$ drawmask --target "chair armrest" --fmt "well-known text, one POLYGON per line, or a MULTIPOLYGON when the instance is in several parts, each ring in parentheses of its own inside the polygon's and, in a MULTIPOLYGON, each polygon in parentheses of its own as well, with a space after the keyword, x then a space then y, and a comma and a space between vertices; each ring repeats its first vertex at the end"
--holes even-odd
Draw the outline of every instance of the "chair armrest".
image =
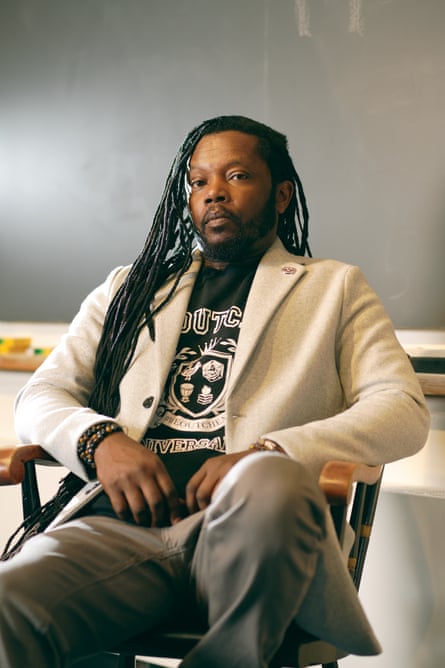
POLYGON ((348 505, 351 500, 355 482, 362 482, 370 485, 378 482, 383 470, 383 465, 373 466, 347 461, 328 461, 324 466, 320 475, 319 483, 330 505, 348 505))
POLYGON ((27 462, 34 461, 51 465, 58 465, 55 459, 50 455, 39 445, 18 445, 20 446, 0 447, 0 485, 11 485, 23 482, 25 475, 25 465, 27 462))
MULTIPOLYGON (((345 461, 328 461, 324 466, 320 475, 319 483, 330 505, 348 505, 352 496, 354 482, 364 482, 368 484, 373 484, 377 482, 382 472, 383 466, 371 466, 345 461)), ((30 461, 50 465, 58 465, 57 461, 40 446, 41 445, 25 445, 0 447, 0 485, 11 485, 23 482, 25 475, 25 464, 30 461)))

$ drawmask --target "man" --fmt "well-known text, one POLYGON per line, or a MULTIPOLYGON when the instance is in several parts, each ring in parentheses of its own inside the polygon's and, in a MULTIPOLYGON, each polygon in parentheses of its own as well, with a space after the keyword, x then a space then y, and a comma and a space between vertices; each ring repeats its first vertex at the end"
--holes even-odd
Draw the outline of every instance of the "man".
POLYGON ((307 210, 301 183, 289 156, 285 137, 264 125, 240 116, 213 118, 192 131, 177 154, 143 251, 130 268, 119 268, 85 300, 66 337, 19 394, 16 407, 17 435, 26 442, 38 442, 79 477, 100 480, 105 491, 81 516, 29 540, 18 555, 1 565, 1 666, 60 666, 100 651, 141 630, 194 609, 208 620, 209 632, 181 664, 185 668, 231 666, 246 668, 268 666, 292 620, 308 631, 351 652, 370 654, 380 651, 346 569, 317 479, 324 461, 349 458, 374 465, 415 453, 425 442, 429 422, 422 392, 381 304, 357 268, 332 261, 307 258, 307 210))

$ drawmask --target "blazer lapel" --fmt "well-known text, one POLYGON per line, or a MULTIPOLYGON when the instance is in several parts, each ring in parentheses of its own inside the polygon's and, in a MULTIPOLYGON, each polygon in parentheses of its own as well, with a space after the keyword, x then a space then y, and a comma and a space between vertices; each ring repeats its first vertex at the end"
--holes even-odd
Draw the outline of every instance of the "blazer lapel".
MULTIPOLYGON (((166 309, 162 309, 155 317, 155 342, 151 342, 148 328, 144 326, 138 341, 132 362, 127 373, 123 378, 121 391, 122 401, 118 418, 121 417, 124 423, 131 425, 129 432, 135 439, 140 439, 145 432, 150 415, 147 410, 140 410, 148 396, 161 397, 176 351, 177 342, 183 325, 185 312, 189 301, 190 296, 201 262, 199 256, 182 277, 166 309)), ((166 286, 160 289, 155 297, 154 304, 157 305, 164 300, 173 284, 169 282, 166 286)))
POLYGON ((290 255, 283 247, 278 239, 266 253, 260 262, 253 281, 245 309, 229 385, 229 394, 233 391, 252 355, 254 356, 259 340, 275 315, 282 302, 306 271, 302 258, 290 255))
MULTIPOLYGON (((154 349, 155 359, 154 368, 159 375, 158 380, 159 386, 162 390, 171 367, 171 363, 175 356, 178 341, 183 325, 185 315, 193 287, 201 265, 201 257, 197 254, 188 270, 181 278, 168 307, 162 309, 155 317, 155 344, 154 349)), ((154 303, 155 307, 165 299, 174 283, 170 282, 156 294, 154 303)))
MULTIPOLYGON (((229 395, 237 385, 252 355, 254 356, 258 342, 285 298, 306 271, 303 258, 290 255, 278 239, 262 258, 254 278, 245 309, 228 389, 229 395)), ((149 333, 146 329, 142 333, 135 352, 135 359, 140 356, 140 361, 150 375, 153 387, 162 392, 175 355, 178 341, 192 290, 202 262, 200 254, 197 254, 188 270, 181 279, 167 308, 161 310, 155 317, 155 345, 147 345, 149 333)), ((157 293, 154 304, 158 305, 167 296, 172 284, 170 282, 157 293)))

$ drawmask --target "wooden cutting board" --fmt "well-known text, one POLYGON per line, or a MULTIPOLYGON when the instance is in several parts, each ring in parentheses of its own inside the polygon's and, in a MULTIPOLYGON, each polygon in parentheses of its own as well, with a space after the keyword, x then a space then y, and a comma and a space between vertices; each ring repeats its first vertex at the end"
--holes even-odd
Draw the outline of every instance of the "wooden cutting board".
POLYGON ((47 354, 16 353, 15 353, 5 353, 0 355, 0 370, 17 371, 32 372, 36 370, 46 358, 47 354))

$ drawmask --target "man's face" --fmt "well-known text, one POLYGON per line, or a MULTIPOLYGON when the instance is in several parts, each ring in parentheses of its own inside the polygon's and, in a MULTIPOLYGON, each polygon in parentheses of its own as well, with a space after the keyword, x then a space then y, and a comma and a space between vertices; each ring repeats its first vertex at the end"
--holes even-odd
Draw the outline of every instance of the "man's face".
MULTIPOLYGON (((193 221, 202 244, 205 257, 211 260, 223 262, 241 261, 262 253, 270 246, 276 235, 278 216, 287 206, 290 196, 283 195, 283 188, 284 182, 273 189, 270 171, 267 165, 257 152, 257 137, 237 131, 225 131, 221 133, 206 135, 199 141, 191 157, 189 173, 189 182, 191 190, 189 205, 193 221)), ((284 190, 292 192, 292 184, 284 190)))

